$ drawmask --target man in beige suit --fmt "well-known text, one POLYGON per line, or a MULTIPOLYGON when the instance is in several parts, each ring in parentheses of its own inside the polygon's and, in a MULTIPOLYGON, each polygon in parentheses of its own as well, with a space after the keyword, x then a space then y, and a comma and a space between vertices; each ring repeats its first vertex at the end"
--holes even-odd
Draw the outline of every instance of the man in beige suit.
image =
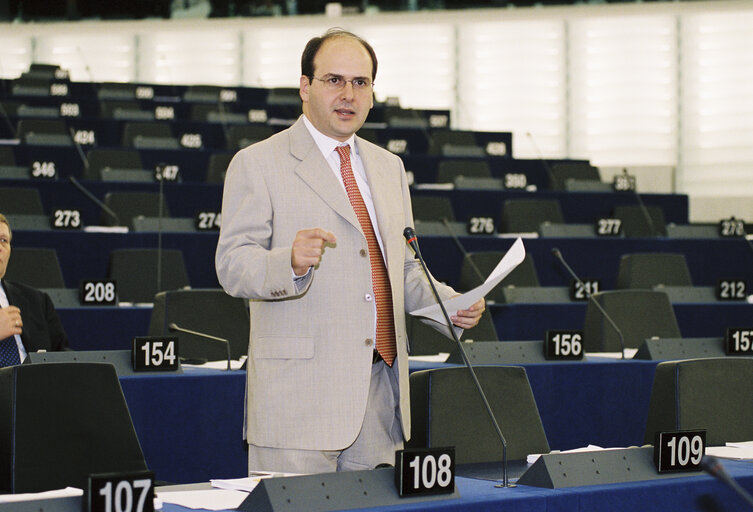
MULTIPOLYGON (((216 267, 220 283, 229 294, 250 299, 251 325, 248 364, 246 436, 249 446, 249 469, 306 473, 367 469, 394 461, 394 453, 411 434, 408 383, 408 344, 405 327, 405 312, 434 303, 430 287, 402 235, 404 227, 414 225, 404 167, 398 157, 354 135, 362 125, 373 103, 372 87, 378 62, 370 45, 351 33, 336 30, 311 40, 303 52, 300 86, 303 114, 292 127, 240 151, 231 162, 226 176, 222 212, 223 221, 216 256, 216 267)), ((456 312, 451 319, 459 329, 475 326, 485 306, 482 300, 469 309, 456 312)), ((437 284, 440 294, 446 299, 455 293, 451 288, 437 284)))

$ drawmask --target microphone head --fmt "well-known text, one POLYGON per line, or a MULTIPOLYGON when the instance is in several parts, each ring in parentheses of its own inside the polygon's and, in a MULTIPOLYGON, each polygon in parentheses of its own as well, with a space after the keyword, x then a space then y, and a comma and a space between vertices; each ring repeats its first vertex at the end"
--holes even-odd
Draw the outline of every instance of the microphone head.
POLYGON ((562 256, 560 251, 557 247, 551 249, 551 251, 554 256, 559 259, 562 256))
POLYGON ((177 329, 177 325, 173 322, 168 325, 168 329, 172 332, 175 332, 177 329))
POLYGON ((704 455, 700 463, 700 467, 705 471, 710 474, 716 476, 723 470, 720 464, 719 460, 712 456, 708 455, 704 455))
POLYGON ((406 240, 410 241, 412 239, 416 238, 415 230, 411 227, 409 226, 404 229, 403 234, 406 239, 406 240))

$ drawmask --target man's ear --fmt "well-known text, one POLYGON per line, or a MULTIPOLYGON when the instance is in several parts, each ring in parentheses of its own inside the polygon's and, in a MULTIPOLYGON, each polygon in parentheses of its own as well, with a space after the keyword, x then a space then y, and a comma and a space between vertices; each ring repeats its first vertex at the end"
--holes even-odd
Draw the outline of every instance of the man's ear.
POLYGON ((301 75, 300 80, 299 93, 302 101, 307 103, 309 95, 309 89, 311 84, 308 77, 301 75))

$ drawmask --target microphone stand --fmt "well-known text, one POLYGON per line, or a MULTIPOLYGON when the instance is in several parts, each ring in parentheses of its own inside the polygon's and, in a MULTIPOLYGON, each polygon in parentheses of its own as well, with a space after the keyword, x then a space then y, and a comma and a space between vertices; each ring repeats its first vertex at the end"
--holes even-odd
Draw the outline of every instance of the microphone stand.
POLYGON ((706 455, 702 458, 700 466, 705 471, 718 479, 728 486, 736 493, 751 507, 753 507, 753 497, 733 479, 723 467, 720 461, 714 457, 706 455))
POLYGON ((552 254, 560 261, 570 274, 581 287, 586 294, 589 300, 595 305, 602 315, 606 319, 617 334, 620 342, 621 350, 621 358, 625 360, 625 344, 623 334, 616 324, 599 303, 586 288, 584 284, 567 263, 558 248, 552 248, 552 254))
POLYGON ((485 408, 491 420, 497 435, 502 443, 503 451, 503 479, 501 484, 498 484, 494 487, 516 487, 516 485, 508 483, 507 458, 507 443, 480 384, 472 365, 465 352, 463 346, 454 330, 453 325, 428 271, 427 267, 419 249, 415 233, 412 228, 408 227, 404 231, 404 235, 407 241, 414 251, 420 263, 430 285, 435 299, 439 305, 453 339, 457 346, 462 359, 471 376, 477 390, 482 399, 485 408))
POLYGON ((218 337, 203 333, 183 328, 174 323, 170 323, 168 327, 171 332, 180 332, 215 341, 220 342, 225 344, 227 351, 227 371, 231 371, 231 356, 229 342, 227 339, 218 337))

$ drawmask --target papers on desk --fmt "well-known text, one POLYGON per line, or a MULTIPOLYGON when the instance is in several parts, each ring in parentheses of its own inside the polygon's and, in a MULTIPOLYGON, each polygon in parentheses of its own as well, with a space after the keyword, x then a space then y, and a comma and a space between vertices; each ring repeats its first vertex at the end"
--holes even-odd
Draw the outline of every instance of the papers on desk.
MULTIPOLYGON (((204 368, 222 370, 227 370, 227 360, 219 360, 217 361, 209 361, 205 363, 201 364, 181 364, 182 367, 204 368)), ((237 360, 230 360, 232 370, 236 370, 240 369, 246 361, 247 356, 243 355, 237 360)))
POLYGON ((0 495, 0 503, 8 503, 30 501, 46 499, 63 498, 68 497, 83 496, 83 491, 84 490, 72 487, 65 487, 67 488, 36 493, 30 493, 10 494, 0 495))
MULTIPOLYGON (((595 357, 599 357, 617 359, 622 359, 622 353, 618 351, 619 352, 603 352, 599 353, 593 352, 587 352, 586 354, 588 358, 595 357)), ((624 359, 631 359, 634 357, 638 350, 637 348, 624 348, 624 359)))
POLYGON ((427 355, 413 356, 409 356, 409 361, 413 361, 433 363, 442 363, 446 362, 450 354, 446 352, 441 352, 437 354, 427 355))
MULTIPOLYGON (((511 272, 516 267, 525 259, 525 250, 521 237, 516 240, 491 273, 484 283, 470 291, 443 301, 446 310, 450 316, 456 311, 468 308, 485 296, 511 272)), ((445 325, 445 320, 438 303, 430 306, 418 309, 410 312, 411 315, 425 317, 436 321, 445 325)))
POLYGON ((159 496, 163 503, 169 503, 192 509, 215 510, 236 510, 249 494, 247 492, 215 489, 207 490, 175 491, 162 492, 158 492, 159 496))
POLYGON ((193 509, 218 510, 236 510, 243 501, 262 479, 268 478, 292 476, 296 474, 264 472, 254 472, 248 477, 233 479, 218 479, 210 480, 212 489, 160 492, 159 496, 163 502, 174 504, 193 509))
POLYGON ((742 460, 753 459, 753 441, 748 441, 744 442, 727 442, 725 446, 706 447, 705 454, 717 457, 729 459, 742 460))

